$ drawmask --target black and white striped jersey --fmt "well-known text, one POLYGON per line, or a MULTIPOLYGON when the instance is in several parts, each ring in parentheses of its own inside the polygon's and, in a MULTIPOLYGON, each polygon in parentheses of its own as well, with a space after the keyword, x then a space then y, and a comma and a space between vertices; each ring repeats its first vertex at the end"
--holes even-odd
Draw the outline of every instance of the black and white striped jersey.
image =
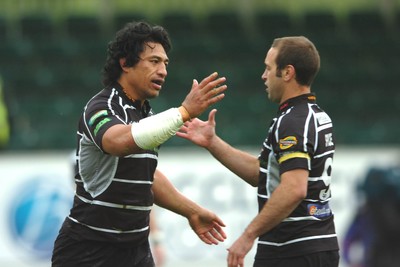
POLYGON ((338 243, 331 208, 329 204, 331 197, 330 185, 331 181, 332 162, 335 149, 332 122, 330 117, 316 104, 316 98, 314 94, 306 94, 288 100, 280 105, 278 115, 271 123, 268 134, 259 156, 260 164, 260 172, 258 194, 259 209, 261 210, 279 184, 281 174, 287 171, 297 169, 305 169, 309 171, 307 196, 295 210, 282 222, 272 230, 260 236, 258 246, 256 258, 261 259, 299 256, 320 251, 338 250, 338 243))
POLYGON ((122 157, 118 157, 107 154, 102 147, 102 138, 107 129, 114 125, 121 124, 130 124, 153 114, 148 101, 142 108, 138 101, 134 103, 126 97, 118 83, 111 87, 103 89, 89 101, 85 107, 79 123, 77 135, 77 162, 75 170, 76 192, 72 209, 63 227, 77 238, 102 241, 125 243, 130 246, 135 243, 142 243, 147 239, 149 228, 149 216, 153 203, 152 185, 153 177, 157 164, 158 154, 156 150, 144 150, 140 153, 122 157))

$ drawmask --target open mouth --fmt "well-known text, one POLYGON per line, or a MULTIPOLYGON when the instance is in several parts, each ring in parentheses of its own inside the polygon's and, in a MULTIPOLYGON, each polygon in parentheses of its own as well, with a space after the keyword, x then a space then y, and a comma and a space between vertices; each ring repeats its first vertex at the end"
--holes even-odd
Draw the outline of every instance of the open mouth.
POLYGON ((157 80, 152 80, 152 83, 155 84, 158 89, 160 89, 162 86, 164 82, 164 80, 160 79, 155 79, 157 80))

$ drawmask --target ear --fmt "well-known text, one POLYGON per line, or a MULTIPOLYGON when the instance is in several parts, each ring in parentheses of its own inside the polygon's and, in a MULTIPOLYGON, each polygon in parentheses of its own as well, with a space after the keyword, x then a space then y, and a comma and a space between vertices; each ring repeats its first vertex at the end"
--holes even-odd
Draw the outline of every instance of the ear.
POLYGON ((127 72, 127 67, 125 66, 126 60, 126 58, 120 58, 119 61, 120 66, 123 71, 127 72))
POLYGON ((295 69, 293 65, 287 65, 282 71, 282 76, 284 80, 285 81, 289 81, 294 78, 295 78, 296 74, 296 73, 295 69))

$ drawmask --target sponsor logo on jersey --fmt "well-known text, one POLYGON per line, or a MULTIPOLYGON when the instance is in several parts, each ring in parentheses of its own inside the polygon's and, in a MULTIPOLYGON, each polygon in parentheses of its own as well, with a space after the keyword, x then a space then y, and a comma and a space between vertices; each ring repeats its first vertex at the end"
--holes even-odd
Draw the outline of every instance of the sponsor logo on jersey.
POLYGON ((308 214, 314 217, 318 218, 322 218, 327 217, 331 215, 331 210, 329 206, 329 204, 322 205, 318 204, 308 204, 307 206, 308 214))
POLYGON ((92 116, 89 121, 89 126, 92 126, 97 119, 102 116, 107 116, 108 112, 107 114, 107 110, 103 110, 99 111, 92 116))
POLYGON ((294 136, 289 136, 279 140, 279 143, 280 149, 287 149, 293 146, 297 145, 298 142, 296 137, 294 136))

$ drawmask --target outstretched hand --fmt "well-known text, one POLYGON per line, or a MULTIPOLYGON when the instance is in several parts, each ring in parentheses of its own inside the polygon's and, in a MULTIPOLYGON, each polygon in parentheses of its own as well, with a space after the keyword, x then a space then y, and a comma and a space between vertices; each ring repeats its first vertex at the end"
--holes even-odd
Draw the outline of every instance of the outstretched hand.
POLYGON ((202 114, 207 108, 216 103, 220 101, 225 97, 224 92, 227 88, 227 85, 222 84, 226 81, 226 77, 222 77, 218 78, 218 74, 219 73, 215 72, 204 79, 199 83, 195 78, 193 81, 192 87, 190 91, 183 102, 182 105, 186 110, 189 114, 191 118, 195 118, 202 114))
POLYGON ((227 237, 222 227, 226 226, 220 218, 210 211, 203 209, 201 213, 197 213, 188 218, 190 226, 193 230, 203 242, 210 245, 215 244, 216 246, 219 242, 223 242, 227 237))
POLYGON ((217 111, 218 110, 214 109, 210 111, 207 121, 203 121, 197 118, 190 121, 185 122, 181 129, 175 134, 180 137, 188 140, 199 146, 204 147, 208 147, 212 140, 216 136, 215 129, 216 125, 215 116, 217 111))

